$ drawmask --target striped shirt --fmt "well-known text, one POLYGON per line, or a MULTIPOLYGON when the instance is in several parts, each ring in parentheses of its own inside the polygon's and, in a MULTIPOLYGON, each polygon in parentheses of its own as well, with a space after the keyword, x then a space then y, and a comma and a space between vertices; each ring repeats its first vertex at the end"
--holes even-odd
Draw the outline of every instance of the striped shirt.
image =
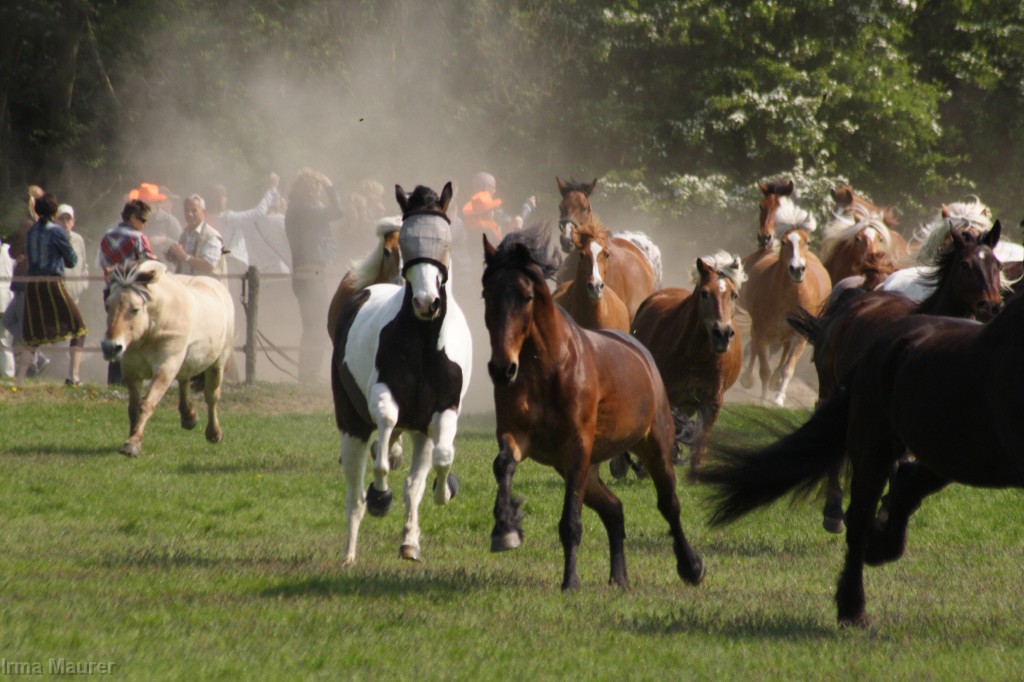
POLYGON ((107 231, 101 240, 98 259, 98 264, 101 270, 105 272, 122 262, 131 261, 137 261, 156 258, 151 249, 149 241, 146 235, 124 223, 120 223, 115 227, 107 231))

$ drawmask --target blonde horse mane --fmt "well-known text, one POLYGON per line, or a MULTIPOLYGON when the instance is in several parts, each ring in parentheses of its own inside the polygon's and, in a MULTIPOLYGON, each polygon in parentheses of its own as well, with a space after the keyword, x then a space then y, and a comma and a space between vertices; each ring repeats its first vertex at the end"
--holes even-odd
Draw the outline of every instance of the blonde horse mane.
POLYGON ((810 212, 800 207, 788 196, 779 196, 779 205, 774 214, 776 227, 775 233, 778 238, 791 228, 803 229, 809 232, 815 231, 817 225, 816 220, 810 212))
MULTIPOLYGON (((381 219, 376 226, 376 232, 379 242, 376 246, 361 259, 351 261, 349 269, 354 290, 359 290, 375 282, 380 271, 384 256, 383 244, 389 234, 401 228, 401 216, 391 216, 381 219)), ((401 273, 401 266, 397 271, 401 273)))
POLYGON ((850 212, 853 217, 844 213, 834 213, 832 219, 823 231, 821 246, 821 261, 827 261, 841 244, 853 238, 862 230, 868 228, 874 229, 881 237, 885 252, 890 251, 892 243, 892 235, 885 221, 885 215, 883 211, 875 211, 871 212, 858 210, 850 212))
MULTIPOLYGON (((730 254, 722 249, 713 254, 700 257, 708 267, 719 275, 732 281, 738 291, 743 283, 748 279, 743 267, 741 258, 735 254, 730 254)), ((696 265, 691 270, 691 282, 696 285, 701 280, 696 265)))
MULTIPOLYGON (((915 232, 915 237, 921 244, 918 256, 920 262, 927 265, 934 265, 942 253, 949 227, 946 217, 941 210, 938 215, 926 224, 919 227, 915 232)), ((972 201, 956 202, 943 206, 950 219, 967 221, 970 227, 984 233, 990 230, 993 224, 989 207, 983 203, 976 197, 971 197, 972 201)))

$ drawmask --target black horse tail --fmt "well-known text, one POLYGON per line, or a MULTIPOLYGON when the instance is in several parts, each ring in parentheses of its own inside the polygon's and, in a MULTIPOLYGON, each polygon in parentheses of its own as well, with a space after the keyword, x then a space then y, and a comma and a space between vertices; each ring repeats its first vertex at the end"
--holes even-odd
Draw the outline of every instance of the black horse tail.
POLYGON ((820 337, 822 326, 821 320, 802 307, 798 305, 796 312, 788 314, 786 318, 787 323, 801 336, 805 338, 811 345, 816 345, 820 337))
POLYGON ((808 421, 798 429, 764 449, 756 450, 716 447, 716 457, 701 471, 700 478, 712 487, 711 500, 714 508, 710 521, 715 526, 728 524, 756 509, 770 504, 790 492, 796 495, 807 495, 816 489, 819 482, 844 460, 846 452, 846 437, 850 400, 849 392, 843 387, 819 406, 808 421))

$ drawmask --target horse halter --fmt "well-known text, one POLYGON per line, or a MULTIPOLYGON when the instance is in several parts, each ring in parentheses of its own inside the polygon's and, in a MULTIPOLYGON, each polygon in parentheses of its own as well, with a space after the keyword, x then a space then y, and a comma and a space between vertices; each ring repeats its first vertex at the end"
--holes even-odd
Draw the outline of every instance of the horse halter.
POLYGON ((422 263, 430 263, 439 268, 442 275, 442 283, 447 283, 451 258, 450 249, 452 241, 449 218, 441 211, 424 210, 406 214, 403 218, 399 236, 399 247, 403 262, 402 273, 403 278, 410 267, 422 263))

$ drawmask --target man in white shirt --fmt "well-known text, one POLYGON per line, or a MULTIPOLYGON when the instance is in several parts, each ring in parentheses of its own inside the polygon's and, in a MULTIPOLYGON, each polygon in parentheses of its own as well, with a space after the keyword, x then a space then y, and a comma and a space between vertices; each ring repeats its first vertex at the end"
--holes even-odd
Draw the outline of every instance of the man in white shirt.
POLYGON ((186 224, 178 243, 172 245, 166 255, 177 264, 177 273, 191 275, 225 275, 224 243, 220 233, 206 222, 206 204, 201 196, 194 194, 184 200, 184 215, 186 224))

